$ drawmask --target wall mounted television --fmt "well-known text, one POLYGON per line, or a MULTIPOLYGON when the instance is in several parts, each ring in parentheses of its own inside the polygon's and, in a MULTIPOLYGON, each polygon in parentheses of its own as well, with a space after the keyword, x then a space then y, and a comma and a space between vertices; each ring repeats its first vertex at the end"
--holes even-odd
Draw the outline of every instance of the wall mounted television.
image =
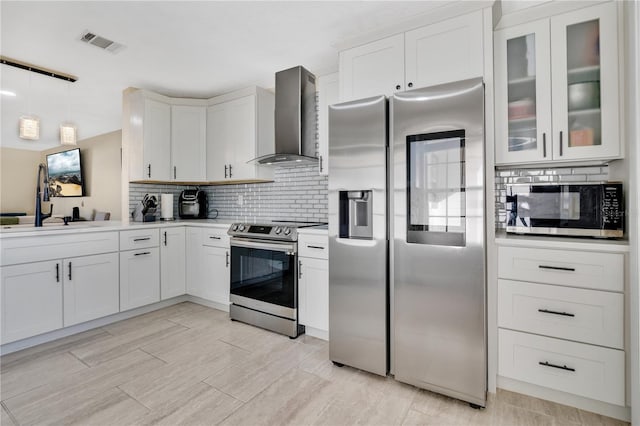
POLYGON ((84 196, 84 184, 82 176, 80 148, 73 149, 47 155, 48 185, 49 183, 49 195, 55 197, 79 197, 84 196))

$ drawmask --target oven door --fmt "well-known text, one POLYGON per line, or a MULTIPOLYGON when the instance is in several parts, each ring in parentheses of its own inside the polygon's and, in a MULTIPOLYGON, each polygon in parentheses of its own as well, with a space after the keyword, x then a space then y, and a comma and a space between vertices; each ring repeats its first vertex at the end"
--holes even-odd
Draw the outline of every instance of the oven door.
POLYGON ((294 320, 297 319, 297 244, 234 238, 231 238, 231 268, 230 299, 232 303, 248 308, 294 320))
POLYGON ((508 188, 507 199, 507 231, 514 232, 573 235, 599 235, 602 225, 601 207, 603 194, 601 184, 580 184, 578 185, 513 185, 508 188))

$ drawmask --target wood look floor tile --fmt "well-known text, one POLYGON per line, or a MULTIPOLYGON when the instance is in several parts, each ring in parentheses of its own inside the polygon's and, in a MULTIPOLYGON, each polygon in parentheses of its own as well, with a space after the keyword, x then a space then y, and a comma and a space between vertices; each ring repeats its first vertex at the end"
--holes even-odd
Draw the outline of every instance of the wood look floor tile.
POLYGON ((18 364, 24 364, 44 356, 50 356, 54 354, 64 353, 71 349, 87 343, 100 341, 110 338, 110 334, 100 328, 95 329, 69 336, 39 345, 9 354, 3 355, 0 359, 0 371, 14 367, 18 364))
POLYGON ((313 401, 315 396, 330 383, 312 374, 304 372, 298 369, 289 370, 258 395, 235 412, 224 421, 222 425, 264 425, 303 424, 307 422, 309 413, 305 410, 313 401))
POLYGON ((125 353, 138 349, 156 340, 160 340, 177 333, 183 332, 189 329, 182 326, 166 321, 160 321, 148 325, 140 330, 132 331, 125 334, 114 336, 110 339, 86 344, 71 350, 71 353, 88 365, 94 366, 109 360, 120 356, 125 353))
POLYGON ((476 411, 466 403, 346 366, 339 368, 329 360, 329 343, 306 335, 294 339, 228 319, 228 313, 186 302, 114 324, 0 357, 1 426, 71 424, 95 426, 162 425, 211 425, 220 423, 246 425, 272 424, 283 425, 474 425, 487 426, 588 425, 621 426, 627 423, 535 398, 500 390, 497 395, 489 394, 486 409, 476 411))
POLYGON ((145 425, 171 426, 178 425, 216 425, 242 406, 242 402, 213 388, 205 383, 200 382, 189 388, 178 398, 173 399, 159 408, 138 419, 132 423, 140 426, 145 425))
POLYGON ((30 357, 28 361, 23 363, 13 363, 13 366, 5 368, 0 374, 0 399, 5 400, 24 392, 38 387, 65 376, 88 368, 85 364, 69 353, 54 353, 48 356, 30 357))
POLYGON ((92 400, 126 382, 166 364, 161 361, 141 351, 133 351, 113 360, 104 363, 98 366, 74 373, 4 401, 7 407, 20 424, 27 424, 43 422, 50 417, 60 419, 64 417, 77 406, 90 404, 92 400))
POLYGON ((3 405, 1 406, 0 407, 0 425, 3 426, 17 426, 3 405))

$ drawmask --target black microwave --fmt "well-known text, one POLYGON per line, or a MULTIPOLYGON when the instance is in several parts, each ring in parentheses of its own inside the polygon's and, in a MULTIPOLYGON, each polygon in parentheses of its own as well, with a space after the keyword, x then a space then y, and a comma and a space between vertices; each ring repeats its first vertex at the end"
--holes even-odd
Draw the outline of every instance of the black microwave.
POLYGON ((557 235, 568 236, 583 236, 605 238, 622 238, 624 233, 624 208, 622 183, 613 182, 565 184, 515 184, 507 185, 506 204, 506 229, 508 233, 557 235))

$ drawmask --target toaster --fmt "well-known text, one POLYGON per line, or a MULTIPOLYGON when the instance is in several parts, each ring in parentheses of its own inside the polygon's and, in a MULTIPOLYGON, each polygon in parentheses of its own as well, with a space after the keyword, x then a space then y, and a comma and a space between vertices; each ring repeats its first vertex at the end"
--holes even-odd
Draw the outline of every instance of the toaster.
POLYGON ((179 217, 184 219, 189 218, 207 218, 208 214, 208 202, 206 193, 204 191, 197 189, 185 189, 180 194, 178 203, 179 217))

